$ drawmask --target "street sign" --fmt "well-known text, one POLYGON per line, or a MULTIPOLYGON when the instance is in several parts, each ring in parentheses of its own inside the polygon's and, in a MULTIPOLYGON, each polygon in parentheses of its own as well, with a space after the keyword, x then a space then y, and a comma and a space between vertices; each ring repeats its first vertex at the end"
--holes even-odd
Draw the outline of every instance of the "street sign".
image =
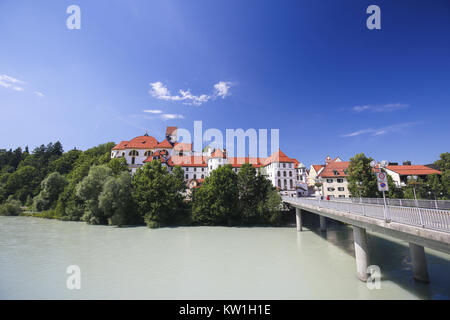
POLYGON ((378 181, 377 183, 378 187, 378 190, 381 191, 389 191, 389 189, 387 181, 386 182, 382 181, 378 181))
POLYGON ((380 172, 376 174, 377 176, 378 183, 379 182, 385 182, 387 185, 387 178, 386 173, 382 172, 380 172))

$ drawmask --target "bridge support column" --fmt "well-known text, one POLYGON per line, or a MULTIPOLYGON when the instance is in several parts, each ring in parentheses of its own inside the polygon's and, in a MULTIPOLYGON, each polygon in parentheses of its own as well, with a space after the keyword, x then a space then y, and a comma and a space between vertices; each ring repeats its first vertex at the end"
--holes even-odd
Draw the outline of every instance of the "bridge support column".
POLYGON ((355 249, 355 255, 357 268, 358 278, 362 281, 366 282, 368 278, 367 270, 368 264, 368 258, 369 254, 368 250, 366 230, 357 226, 353 226, 354 243, 355 249))
POLYGON ((298 232, 302 231, 302 210, 300 208, 296 208, 296 227, 298 232))
POLYGON ((320 216, 320 231, 324 232, 325 230, 326 232, 326 217, 320 215, 319 218, 320 216))
POLYGON ((429 274, 428 274, 426 258, 425 254, 424 247, 413 243, 409 243, 409 246, 411 258, 413 266, 414 278, 418 281, 428 283, 429 281, 429 274))

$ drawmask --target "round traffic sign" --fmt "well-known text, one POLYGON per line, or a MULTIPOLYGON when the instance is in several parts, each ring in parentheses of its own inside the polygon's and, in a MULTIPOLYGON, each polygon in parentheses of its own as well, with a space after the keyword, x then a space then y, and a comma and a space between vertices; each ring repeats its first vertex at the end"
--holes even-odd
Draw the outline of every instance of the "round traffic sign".
POLYGON ((381 172, 381 174, 380 172, 378 176, 380 180, 384 180, 386 178, 385 173, 381 172))

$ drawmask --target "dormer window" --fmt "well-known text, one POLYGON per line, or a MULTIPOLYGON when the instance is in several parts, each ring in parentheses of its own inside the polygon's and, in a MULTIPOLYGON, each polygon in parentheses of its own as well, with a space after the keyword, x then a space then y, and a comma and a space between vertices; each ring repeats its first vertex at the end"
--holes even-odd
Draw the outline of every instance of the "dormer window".
POLYGON ((337 170, 333 170, 333 172, 335 176, 339 175, 339 172, 337 170))

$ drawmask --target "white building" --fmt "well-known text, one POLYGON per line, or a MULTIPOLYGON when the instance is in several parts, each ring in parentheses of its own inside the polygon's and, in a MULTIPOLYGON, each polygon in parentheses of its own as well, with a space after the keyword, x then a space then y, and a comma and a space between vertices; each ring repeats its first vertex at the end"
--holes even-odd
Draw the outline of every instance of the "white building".
POLYGON ((112 149, 111 156, 113 158, 124 157, 132 174, 133 174, 147 162, 157 159, 168 167, 170 173, 175 166, 180 166, 184 172, 186 182, 190 185, 198 186, 214 170, 224 165, 230 165, 237 174, 244 163, 249 163, 256 167, 262 175, 266 176, 279 191, 282 195, 297 196, 297 193, 303 194, 302 187, 306 182, 306 170, 305 166, 293 158, 289 157, 280 150, 276 152, 267 158, 233 157, 227 157, 226 151, 217 149, 205 148, 204 152, 200 155, 194 155, 192 148, 192 144, 184 143, 178 143, 176 135, 176 127, 168 127, 166 131, 166 139, 160 142, 147 134, 135 138, 129 141, 122 141, 112 149), (197 181, 192 184, 192 180, 197 181))

